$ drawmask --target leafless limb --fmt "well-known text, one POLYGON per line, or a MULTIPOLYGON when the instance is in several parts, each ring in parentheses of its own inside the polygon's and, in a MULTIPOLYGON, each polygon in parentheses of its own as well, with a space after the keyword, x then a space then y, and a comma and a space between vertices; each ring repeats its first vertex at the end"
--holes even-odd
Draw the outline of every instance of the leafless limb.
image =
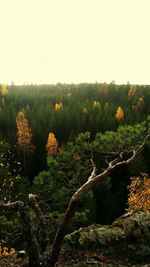
POLYGON ((88 181, 92 179, 96 176, 96 165, 93 160, 93 158, 90 159, 90 160, 92 164, 93 169, 89 178, 88 177, 88 181))
POLYGON ((146 142, 150 136, 150 134, 145 137, 145 138, 143 142, 136 150, 130 151, 128 159, 125 160, 123 157, 123 152, 120 153, 119 156, 110 162, 109 163, 107 168, 101 173, 97 175, 96 174, 96 167, 93 161, 92 160, 93 169, 91 175, 88 179, 74 194, 71 199, 65 214, 63 221, 58 230, 55 237, 53 244, 50 258, 48 262, 50 267, 54 267, 55 264, 59 256, 60 251, 63 240, 67 229, 71 221, 71 220, 75 214, 79 202, 85 193, 92 189, 95 184, 99 181, 101 181, 110 174, 113 170, 119 166, 130 164, 135 158, 143 149, 146 142))
POLYGON ((20 210, 24 207, 24 203, 21 201, 18 201, 14 202, 9 202, 5 204, 4 203, 0 203, 0 211, 6 211, 9 210, 7 211, 14 210, 20 210))

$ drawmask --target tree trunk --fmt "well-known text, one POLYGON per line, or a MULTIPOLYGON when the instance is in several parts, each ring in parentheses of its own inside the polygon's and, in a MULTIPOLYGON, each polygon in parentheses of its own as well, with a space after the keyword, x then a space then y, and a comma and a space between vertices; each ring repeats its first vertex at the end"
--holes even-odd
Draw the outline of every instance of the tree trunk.
POLYGON ((62 243, 67 230, 70 223, 77 209, 77 208, 79 201, 77 200, 71 199, 70 203, 64 217, 63 221, 56 234, 55 237, 52 247, 50 259, 48 261, 48 266, 50 267, 54 267, 56 262, 57 262, 61 248, 62 243))
POLYGON ((78 189, 72 197, 70 201, 69 205, 67 209, 62 223, 58 229, 52 247, 50 258, 48 261, 48 266, 50 267, 54 267, 56 262, 57 262, 61 248, 61 246, 65 236, 67 230, 72 218, 73 218, 77 209, 78 205, 84 194, 92 188, 95 182, 94 180, 88 180, 85 184, 78 189))
POLYGON ((29 267, 40 267, 40 257, 39 248, 36 237, 35 236, 34 231, 30 217, 27 213, 27 211, 25 207, 20 211, 20 215, 24 232, 26 238, 27 246, 27 252, 29 259, 29 267))

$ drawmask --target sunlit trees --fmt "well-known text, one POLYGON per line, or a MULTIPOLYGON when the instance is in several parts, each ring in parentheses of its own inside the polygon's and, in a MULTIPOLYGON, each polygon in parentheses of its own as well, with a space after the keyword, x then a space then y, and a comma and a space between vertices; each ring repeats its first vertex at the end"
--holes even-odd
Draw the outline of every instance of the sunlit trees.
POLYGON ((122 121, 123 119, 124 121, 124 113, 122 108, 120 107, 122 106, 119 106, 116 112, 115 117, 118 122, 122 121))
POLYGON ((54 157, 55 155, 56 157, 58 147, 58 143, 56 138, 54 134, 50 132, 48 138, 46 146, 47 151, 47 155, 50 156, 54 157))

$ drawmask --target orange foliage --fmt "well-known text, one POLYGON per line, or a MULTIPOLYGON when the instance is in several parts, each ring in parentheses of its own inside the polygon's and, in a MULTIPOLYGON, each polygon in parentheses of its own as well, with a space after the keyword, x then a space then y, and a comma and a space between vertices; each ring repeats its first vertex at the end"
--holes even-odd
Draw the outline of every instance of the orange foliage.
POLYGON ((31 140, 32 136, 31 129, 29 127, 28 121, 25 116, 23 112, 21 110, 18 114, 16 119, 17 129, 18 133, 17 131, 18 140, 17 143, 19 146, 21 148, 25 150, 29 150, 31 147, 33 150, 33 145, 31 144, 31 140))
POLYGON ((120 122, 120 121, 124 119, 124 113, 122 108, 120 107, 122 106, 119 106, 115 115, 116 120, 120 122))
POLYGON ((56 139, 54 134, 50 132, 48 137, 47 146, 46 144, 47 154, 48 156, 52 156, 52 157, 56 156, 57 152, 58 144, 57 139, 56 139))
POLYGON ((131 98, 135 93, 137 89, 136 85, 131 85, 131 86, 128 92, 128 98, 131 98))
POLYGON ((150 211, 150 179, 147 174, 143 173, 142 176, 143 177, 132 177, 131 179, 131 183, 128 187, 129 191, 128 202, 128 207, 127 212, 129 212, 137 209, 141 209, 145 211, 150 211))
POLYGON ((10 253, 7 247, 5 247, 3 248, 0 243, 0 257, 3 257, 14 256, 15 253, 15 249, 13 248, 10 249, 10 253))

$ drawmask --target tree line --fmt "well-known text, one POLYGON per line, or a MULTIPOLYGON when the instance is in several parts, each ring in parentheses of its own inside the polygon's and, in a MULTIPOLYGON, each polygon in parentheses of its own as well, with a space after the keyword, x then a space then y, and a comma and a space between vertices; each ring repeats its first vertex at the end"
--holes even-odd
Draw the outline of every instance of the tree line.
MULTIPOLYGON (((78 84, 34 85, 28 85, 18 86, 14 85, 8 86, 1 84, 0 91, 0 138, 10 144, 11 156, 9 161, 18 174, 26 180, 26 184, 32 185, 40 172, 49 168, 50 160, 47 161, 47 156, 52 156, 54 161, 58 155, 60 161, 59 152, 66 152, 71 146, 75 146, 77 136, 82 133, 90 132, 90 140, 94 140, 98 132, 102 134, 108 131, 117 130, 120 125, 133 125, 136 123, 140 123, 145 120, 150 113, 150 86, 128 85, 117 85, 113 83, 107 84, 78 84), (21 162, 19 166, 17 162, 21 162)), ((115 218, 113 216, 118 216, 125 207, 127 192, 127 188, 131 174, 135 175, 141 165, 141 170, 145 171, 149 171, 148 150, 145 149, 137 165, 132 169, 124 168, 123 172, 118 170, 116 174, 113 174, 111 181, 101 187, 107 189, 106 191, 99 188, 94 188, 97 208, 97 213, 104 213, 103 218, 104 222, 109 222, 115 218), (107 214, 106 209, 110 202, 112 206, 112 216, 107 214), (123 201, 119 204, 118 200, 121 193, 123 201), (104 203, 104 210, 100 209, 102 200, 104 203), (120 181, 117 182, 117 175, 121 176, 120 181), (101 197, 98 197, 101 190, 102 192, 101 197)), ((69 155, 65 155, 63 160, 70 166, 70 171, 74 168, 68 160, 69 155)), ((96 215, 98 222, 100 216, 96 215)))

